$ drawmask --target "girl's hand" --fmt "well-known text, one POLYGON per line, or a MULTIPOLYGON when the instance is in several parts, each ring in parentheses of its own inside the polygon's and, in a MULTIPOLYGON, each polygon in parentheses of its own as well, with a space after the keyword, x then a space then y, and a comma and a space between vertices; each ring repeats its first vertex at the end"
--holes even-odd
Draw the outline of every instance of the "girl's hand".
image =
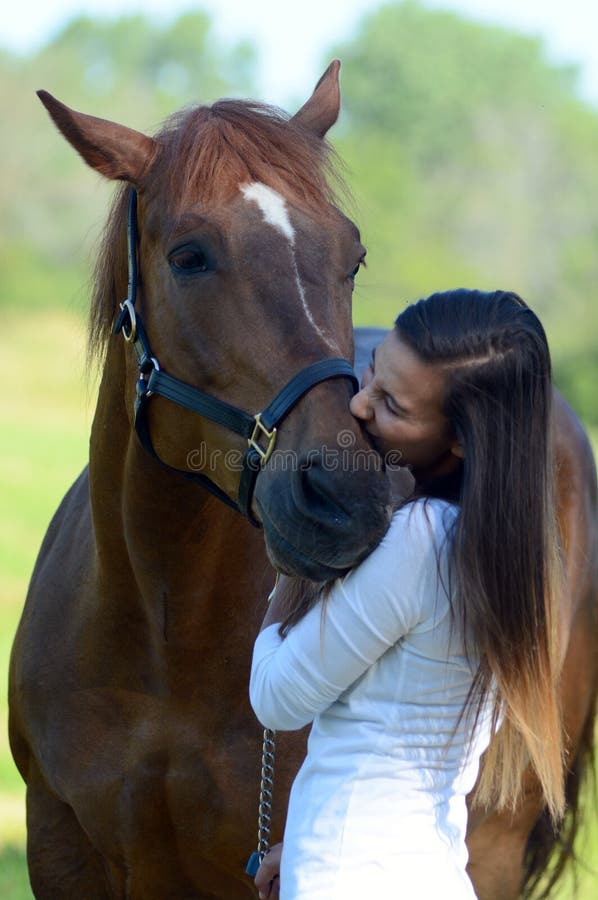
POLYGON ((264 858, 255 877, 255 884, 258 890, 260 900, 278 900, 279 896, 280 882, 280 865, 283 843, 278 843, 271 848, 264 858))
POLYGON ((288 605, 286 598, 286 583, 290 580, 286 575, 279 574, 274 588, 270 595, 267 609, 260 630, 262 630, 271 624, 280 623, 285 619, 289 612, 288 605))

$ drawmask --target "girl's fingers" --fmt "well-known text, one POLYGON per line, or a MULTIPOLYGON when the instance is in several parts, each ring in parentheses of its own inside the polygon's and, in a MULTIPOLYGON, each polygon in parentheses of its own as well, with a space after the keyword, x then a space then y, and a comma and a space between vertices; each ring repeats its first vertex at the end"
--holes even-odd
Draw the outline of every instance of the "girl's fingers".
POLYGON ((254 883, 258 889, 260 900, 276 900, 279 896, 279 879, 282 844, 278 844, 273 846, 264 858, 255 877, 254 883))

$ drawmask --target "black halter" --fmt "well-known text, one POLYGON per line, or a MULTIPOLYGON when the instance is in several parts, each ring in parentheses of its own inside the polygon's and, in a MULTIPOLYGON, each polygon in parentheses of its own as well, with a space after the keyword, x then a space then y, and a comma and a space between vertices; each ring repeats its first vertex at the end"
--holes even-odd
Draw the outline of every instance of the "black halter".
POLYGON ((137 193, 132 188, 129 199, 127 232, 128 254, 128 296, 120 305, 121 310, 113 329, 114 335, 121 331, 126 341, 133 344, 137 357, 140 376, 137 383, 134 410, 135 430, 144 449, 163 465, 200 484, 221 500, 247 517, 254 525, 260 526, 251 511, 252 496, 258 475, 274 450, 278 426, 302 397, 315 385, 325 380, 338 377, 350 378, 355 391, 360 387, 351 363, 341 358, 325 359, 308 366, 292 378, 269 405, 262 412, 252 415, 210 395, 164 372, 153 354, 139 313, 135 309, 138 279, 137 249, 138 245, 137 214, 137 193), (158 395, 222 425, 245 438, 247 442, 236 503, 205 474, 175 468, 162 461, 152 445, 147 414, 148 400, 153 395, 158 395))

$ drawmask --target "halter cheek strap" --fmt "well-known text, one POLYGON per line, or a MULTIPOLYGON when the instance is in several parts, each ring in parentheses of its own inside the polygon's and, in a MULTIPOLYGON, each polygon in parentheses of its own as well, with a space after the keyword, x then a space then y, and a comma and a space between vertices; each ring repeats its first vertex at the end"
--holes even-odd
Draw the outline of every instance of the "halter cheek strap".
POLYGON ((299 401, 311 388, 325 380, 341 377, 351 380, 354 393, 360 387, 351 363, 341 358, 325 359, 309 365, 294 376, 262 412, 252 415, 174 377, 163 371, 151 349, 141 316, 135 307, 138 281, 137 249, 138 245, 137 211, 137 195, 135 189, 130 190, 127 229, 128 257, 128 295, 120 306, 121 310, 112 333, 122 332, 125 340, 133 345, 137 356, 139 373, 134 410, 135 430, 144 449, 162 465, 201 485, 225 503, 243 514, 256 526, 260 526, 252 512, 251 506, 257 476, 270 457, 275 447, 278 427, 299 401), (221 425, 245 438, 247 442, 236 503, 206 474, 172 467, 160 458, 152 444, 147 413, 149 400, 153 395, 157 395, 221 425))

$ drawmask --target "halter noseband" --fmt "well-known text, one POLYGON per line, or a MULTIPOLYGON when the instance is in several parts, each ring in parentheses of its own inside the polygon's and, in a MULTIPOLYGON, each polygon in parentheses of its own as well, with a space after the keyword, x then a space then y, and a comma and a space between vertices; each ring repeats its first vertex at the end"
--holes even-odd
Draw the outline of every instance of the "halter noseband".
POLYGON ((201 485, 225 503, 243 514, 254 525, 260 527, 252 513, 251 504, 257 476, 270 457, 275 447, 278 426, 298 402, 312 387, 325 380, 340 377, 350 378, 354 391, 359 390, 359 383, 353 368, 347 360, 340 358, 324 359, 308 366, 293 377, 262 412, 252 415, 174 377, 163 371, 151 350, 140 314, 135 308, 138 280, 138 261, 137 194, 135 189, 131 189, 129 198, 127 232, 128 258, 128 296, 120 305, 120 312, 113 329, 114 334, 121 332, 127 342, 133 344, 138 360, 139 378, 137 382, 134 409, 134 426, 141 444, 150 455, 164 466, 201 485), (215 422, 244 437, 248 445, 244 455, 237 502, 233 501, 222 489, 203 473, 188 471, 170 466, 159 457, 152 444, 147 413, 149 399, 153 395, 158 395, 215 422))

